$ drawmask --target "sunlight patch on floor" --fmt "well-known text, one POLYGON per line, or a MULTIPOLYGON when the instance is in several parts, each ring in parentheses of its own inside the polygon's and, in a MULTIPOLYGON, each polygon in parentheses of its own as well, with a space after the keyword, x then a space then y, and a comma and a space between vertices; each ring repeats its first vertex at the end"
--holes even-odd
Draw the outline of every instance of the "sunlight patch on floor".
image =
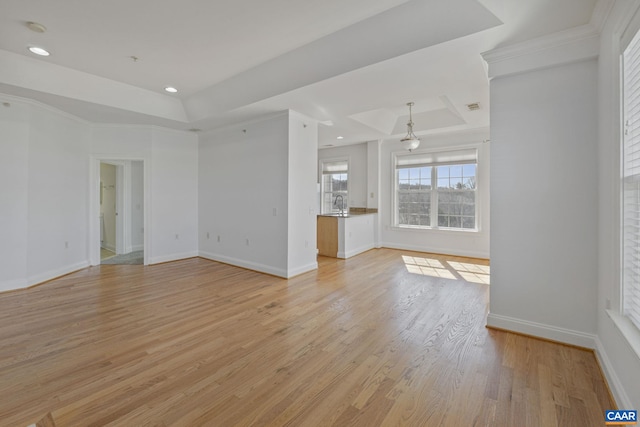
POLYGON ((402 258, 407 270, 409 273, 454 280, 464 280, 468 282, 482 284, 490 285, 490 266, 468 262, 445 261, 444 263, 438 259, 403 255, 402 258))
POLYGON ((469 282, 476 283, 485 284, 490 285, 490 266, 477 264, 448 261, 447 264, 453 268, 463 279, 469 282))
POLYGON ((428 258, 406 256, 402 256, 404 262, 408 272, 414 274, 418 274, 427 276, 451 279, 456 281, 456 278, 453 273, 446 268, 439 260, 428 258))

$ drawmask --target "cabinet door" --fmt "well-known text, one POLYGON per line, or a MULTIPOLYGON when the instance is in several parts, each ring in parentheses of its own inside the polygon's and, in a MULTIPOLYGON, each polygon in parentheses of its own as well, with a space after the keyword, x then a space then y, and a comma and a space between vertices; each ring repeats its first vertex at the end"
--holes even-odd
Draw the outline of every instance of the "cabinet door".
POLYGON ((329 217, 317 216, 317 242, 319 255, 322 255, 332 257, 337 257, 338 247, 338 218, 334 217, 329 217))

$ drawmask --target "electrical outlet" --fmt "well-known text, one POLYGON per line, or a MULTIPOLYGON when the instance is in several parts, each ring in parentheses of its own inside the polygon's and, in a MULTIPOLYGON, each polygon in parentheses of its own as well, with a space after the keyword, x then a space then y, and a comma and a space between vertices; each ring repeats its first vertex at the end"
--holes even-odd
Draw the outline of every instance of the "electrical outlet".
POLYGON ((64 245, 65 243, 65 249, 68 249, 69 247, 69 242, 67 241, 65 241, 64 245))
POLYGON ((273 216, 277 216, 277 208, 273 208, 273 216))
POLYGON ((221 239, 220 235, 217 235, 217 242, 220 242, 221 240, 221 239))
POLYGON ((305 248, 308 248, 308 241, 305 240, 305 248))
POLYGON ((249 238, 246 238, 246 245, 249 246, 249 238))
POLYGON ((210 234, 208 231, 206 234, 206 238, 209 239, 210 239, 210 234))
POLYGON ((610 299, 607 298, 606 300, 606 304, 605 308, 608 310, 612 309, 611 308, 611 303, 610 299))
POLYGON ((178 240, 179 238, 179 234, 176 233, 175 236, 175 240, 178 240))

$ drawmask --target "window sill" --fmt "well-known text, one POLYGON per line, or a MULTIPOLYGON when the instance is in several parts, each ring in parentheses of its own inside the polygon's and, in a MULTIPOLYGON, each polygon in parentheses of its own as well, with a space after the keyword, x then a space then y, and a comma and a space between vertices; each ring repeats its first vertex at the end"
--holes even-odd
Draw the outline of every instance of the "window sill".
POLYGON ((638 358, 640 358, 640 331, 627 317, 620 314, 613 310, 606 310, 607 314, 612 320, 621 333, 628 343, 631 348, 635 353, 638 358))
POLYGON ((439 233, 443 233, 447 234, 456 233, 467 234, 480 235, 480 229, 458 229, 442 228, 438 228, 415 226, 401 226, 395 225, 390 227, 392 231, 410 231, 414 232, 416 231, 420 232, 439 233))

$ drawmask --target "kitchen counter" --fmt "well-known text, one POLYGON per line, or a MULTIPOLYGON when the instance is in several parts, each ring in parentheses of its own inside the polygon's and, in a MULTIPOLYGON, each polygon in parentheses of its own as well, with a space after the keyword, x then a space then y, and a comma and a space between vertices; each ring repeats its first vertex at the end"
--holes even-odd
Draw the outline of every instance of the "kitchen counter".
POLYGON ((337 214, 321 214, 317 216, 327 217, 348 218, 352 216, 373 215, 377 214, 376 213, 370 212, 350 212, 348 213, 343 215, 337 214))
POLYGON ((377 219, 377 213, 355 211, 357 212, 350 212, 346 215, 332 214, 322 214, 317 216, 317 231, 318 253, 325 256, 345 259, 366 251, 375 247, 375 226, 377 219))

